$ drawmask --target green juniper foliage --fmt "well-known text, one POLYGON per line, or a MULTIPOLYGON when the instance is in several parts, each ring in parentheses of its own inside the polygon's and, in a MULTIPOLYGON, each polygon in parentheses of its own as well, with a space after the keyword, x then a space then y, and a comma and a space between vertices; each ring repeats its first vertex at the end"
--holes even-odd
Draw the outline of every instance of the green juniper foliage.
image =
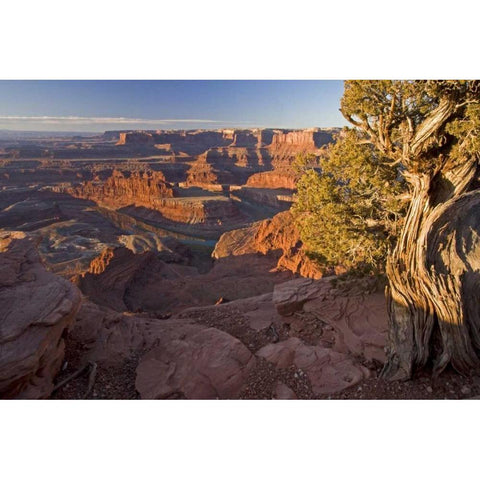
POLYGON ((434 194, 436 190, 448 192, 449 174, 462 165, 469 156, 477 155, 480 150, 480 106, 477 99, 480 82, 455 80, 437 81, 433 80, 423 81, 368 80, 364 81, 346 81, 344 94, 341 100, 341 112, 353 125, 354 129, 344 129, 320 161, 321 174, 308 166, 312 162, 307 158, 299 158, 296 165, 303 173, 298 183, 298 194, 293 208, 303 242, 310 256, 326 266, 342 265, 350 269, 378 271, 383 269, 388 251, 392 247, 401 228, 401 222, 412 190, 411 179, 416 176, 431 176, 433 184, 444 188, 432 188, 431 205, 443 201, 444 194, 434 194), (435 124, 424 123, 434 110, 446 105, 446 100, 457 101, 455 113, 447 112, 451 117, 444 130, 434 131, 435 124))
POLYGON ((320 158, 320 172, 310 167, 311 158, 302 156, 297 159, 296 168, 303 172, 297 185, 298 191, 292 210, 296 217, 302 241, 310 257, 325 267, 341 265, 349 269, 367 272, 378 272, 383 270, 388 249, 395 237, 403 211, 404 202, 402 198, 404 184, 397 167, 388 166, 384 158, 373 146, 363 142, 363 138, 357 130, 345 128, 337 137, 336 142, 329 147, 326 155, 320 158))

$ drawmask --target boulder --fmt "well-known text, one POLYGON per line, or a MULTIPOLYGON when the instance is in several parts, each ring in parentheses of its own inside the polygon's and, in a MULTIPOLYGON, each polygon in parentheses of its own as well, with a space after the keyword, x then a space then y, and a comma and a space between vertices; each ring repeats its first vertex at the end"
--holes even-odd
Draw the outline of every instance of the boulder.
POLYGON ((357 383, 370 376, 370 370, 357 363, 348 355, 336 352, 330 349, 317 346, 307 345, 298 338, 293 337, 275 344, 269 344, 259 350, 256 355, 264 358, 274 364, 276 368, 287 368, 294 366, 307 376, 311 383, 313 394, 318 395, 336 393, 357 383))
POLYGON ((251 369, 255 366, 255 358, 239 340, 226 333, 214 328, 207 328, 197 325, 181 325, 177 323, 176 328, 164 330, 162 335, 157 338, 158 346, 149 351, 141 360, 137 369, 136 388, 143 399, 185 398, 190 399, 233 399, 238 397, 251 369))
POLYGON ((182 398, 198 399, 215 398, 237 398, 251 370, 255 365, 255 358, 242 342, 225 332, 203 325, 194 324, 194 319, 188 318, 165 320, 115 312, 105 307, 100 307, 90 302, 85 302, 78 315, 77 321, 69 336, 70 341, 82 346, 82 357, 79 363, 96 362, 102 371, 111 367, 120 367, 134 358, 140 358, 136 371, 135 386, 141 397, 147 399, 182 398))
POLYGON ((151 329, 161 320, 145 318, 126 313, 119 313, 107 307, 98 305, 85 299, 78 313, 76 321, 68 336, 69 340, 82 347, 82 362, 97 362, 107 367, 118 366, 138 352, 151 346, 156 338, 151 329))

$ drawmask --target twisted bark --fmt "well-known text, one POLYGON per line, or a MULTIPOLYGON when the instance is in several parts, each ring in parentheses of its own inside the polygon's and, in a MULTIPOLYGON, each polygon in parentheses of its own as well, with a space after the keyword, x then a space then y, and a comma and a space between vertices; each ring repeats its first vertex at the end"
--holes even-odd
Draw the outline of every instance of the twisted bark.
POLYGON ((389 282, 386 293, 389 312, 389 334, 387 362, 382 373, 384 378, 395 380, 409 379, 415 369, 425 366, 430 358, 433 362, 434 373, 438 374, 450 363, 458 372, 466 374, 479 367, 480 329, 480 304, 479 300, 480 270, 480 190, 468 191, 476 175, 478 161, 473 158, 441 174, 442 180, 426 175, 412 177, 412 200, 397 244, 387 261, 387 274, 389 282), (440 335, 432 335, 437 327, 440 335))

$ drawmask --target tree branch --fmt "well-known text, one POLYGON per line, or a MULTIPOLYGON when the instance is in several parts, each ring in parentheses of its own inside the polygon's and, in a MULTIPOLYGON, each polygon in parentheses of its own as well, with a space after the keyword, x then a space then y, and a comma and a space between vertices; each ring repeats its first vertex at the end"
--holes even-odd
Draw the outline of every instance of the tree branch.
POLYGON ((430 140, 445 124, 450 117, 456 110, 456 104, 452 100, 446 99, 442 99, 438 107, 432 111, 432 112, 422 123, 419 127, 413 141, 411 142, 410 153, 413 157, 417 157, 420 153, 428 140, 430 140))

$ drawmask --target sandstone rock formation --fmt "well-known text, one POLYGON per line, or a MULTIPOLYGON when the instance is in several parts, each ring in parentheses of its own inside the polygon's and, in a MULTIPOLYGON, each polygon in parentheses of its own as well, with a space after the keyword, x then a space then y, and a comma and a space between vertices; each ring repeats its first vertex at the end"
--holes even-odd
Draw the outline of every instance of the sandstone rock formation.
POLYGON ((333 140, 330 131, 323 131, 316 128, 311 129, 288 131, 275 131, 272 140, 272 145, 294 145, 308 147, 314 147, 318 148, 333 140))
POLYGON ((104 182, 85 182, 81 185, 70 189, 69 193, 76 197, 92 200, 101 205, 117 209, 130 205, 146 207, 155 209, 159 199, 166 197, 173 197, 173 190, 165 181, 164 175, 160 172, 139 172, 135 171, 127 174, 118 170, 114 170, 111 176, 104 182))
POLYGON ((25 253, 22 235, 6 243, 4 260, 12 257, 17 248, 19 253, 0 277, 15 280, 0 287, 0 305, 6 313, 4 320, 0 313, 1 342, 0 385, 7 397, 44 397, 50 395, 54 376, 57 384, 88 362, 95 362, 97 375, 93 389, 87 389, 88 376, 84 373, 53 393, 55 398, 100 398, 325 398, 366 379, 383 360, 386 324, 384 296, 366 286, 351 285, 341 279, 321 278, 322 272, 306 255, 291 213, 287 211, 268 218, 289 207, 297 179, 291 164, 299 153, 313 153, 312 164, 324 153, 323 146, 332 139, 332 131, 311 130, 233 129, 214 131, 155 131, 108 132, 101 138, 43 142, 25 147, 40 149, 50 158, 10 160, 0 163, 0 226, 32 231, 41 238, 39 251, 49 270, 74 280, 84 297, 73 326, 72 321, 80 302, 80 294, 72 285, 42 269, 35 252, 25 253), (15 353, 26 349, 29 357, 5 357, 9 347, 15 353), (67 346, 64 368, 58 372, 62 359, 64 338, 67 346), (214 242, 223 231, 221 238, 210 257, 214 242), (30 290, 34 294, 32 302, 25 300, 30 290), (47 177, 56 168, 62 173, 47 177))
POLYGON ((49 244, 42 248, 42 255, 55 263, 55 271, 67 277, 83 271, 93 255, 104 247, 118 245, 117 236, 127 234, 139 235, 153 227, 163 228, 171 233, 215 241, 222 233, 268 217, 288 208, 291 203, 295 177, 291 172, 291 165, 298 153, 307 152, 320 156, 324 144, 332 140, 332 130, 225 129, 188 131, 163 130, 106 132, 102 136, 50 138, 21 141, 14 139, 0 143, 5 155, 0 166, 0 209, 0 224, 9 229, 39 231, 49 244), (132 220, 149 224, 149 228, 128 228, 104 213, 108 209, 113 212, 126 214, 132 220), (37 159, 22 158, 21 148, 38 149, 37 159), (101 227, 91 212, 95 209, 110 220, 101 227), (72 228, 75 223, 79 224, 79 229, 72 228), (91 233, 98 228, 98 235, 91 233))
POLYGON ((74 197, 92 200, 101 206, 120 211, 137 218, 168 226, 175 226, 175 224, 195 225, 204 230, 212 231, 216 234, 220 231, 240 225, 245 223, 246 219, 233 200, 221 195, 212 195, 208 196, 173 198, 174 194, 173 188, 165 182, 165 178, 161 172, 140 172, 134 171, 129 174, 115 170, 105 181, 85 182, 79 186, 67 189, 74 197))
POLYGON ((368 360, 375 360, 381 364, 385 361, 384 347, 386 342, 387 328, 385 302, 383 291, 369 294, 359 295, 351 294, 321 299, 312 300, 304 305, 304 310, 307 314, 312 312, 333 329, 333 339, 336 351, 362 357, 368 360))
POLYGON ((160 237, 156 234, 152 232, 145 232, 141 234, 120 235, 117 240, 124 246, 130 250, 135 254, 142 254, 150 251, 160 253, 159 258, 168 263, 188 264, 192 257, 192 251, 184 244, 172 237, 160 237))
POLYGON ((76 321, 68 336, 68 341, 81 346, 82 356, 79 363, 96 362, 101 366, 110 367, 121 366, 136 354, 153 345, 156 339, 151 333, 154 326, 162 322, 156 319, 144 318, 131 313, 114 311, 108 307, 94 303, 85 298, 77 315, 76 321))
POLYGON ((275 189, 283 189, 296 190, 296 183, 299 175, 290 169, 277 169, 277 170, 255 173, 248 178, 246 185, 248 187, 275 189))
POLYGON ((24 231, 30 231, 61 220, 65 218, 63 213, 58 206, 50 202, 38 200, 33 198, 20 201, 11 205, 0 212, 0 228, 5 228, 9 229, 21 227, 24 231))
POLYGON ((227 147, 209 149, 197 158, 191 165, 187 175, 186 184, 190 186, 194 185, 199 186, 214 184, 224 185, 227 184, 241 185, 245 183, 249 175, 255 172, 271 169, 270 155, 266 149, 241 147, 235 146, 229 146, 227 147))
POLYGON ((76 288, 67 281, 46 271, 40 261, 34 241, 21 232, 1 232, 0 237, 0 398, 47 398, 53 389, 53 379, 60 369, 64 354, 64 337, 67 329, 73 324, 80 302, 80 294, 76 288))
POLYGON ((271 164, 274 169, 290 168, 296 157, 300 154, 310 154, 316 156, 323 155, 325 151, 321 148, 333 141, 333 136, 336 131, 332 130, 308 129, 309 130, 291 131, 275 131, 271 144, 268 148, 271 159, 271 164))
MULTIPOLYGON (((222 183, 222 182, 227 183, 225 178, 219 179, 219 171, 215 169, 212 165, 205 160, 205 158, 201 158, 196 161, 192 163, 190 168, 187 173, 187 176, 185 184, 187 187, 192 186, 199 186, 222 183)), ((222 172, 224 177, 228 172, 222 172)), ((231 174, 229 179, 231 181, 231 174)))
POLYGON ((183 131, 179 130, 120 131, 116 132, 104 132, 109 139, 117 138, 117 145, 121 146, 145 144, 170 144, 175 150, 190 153, 195 150, 202 149, 199 153, 212 148, 230 147, 257 148, 282 145, 301 145, 312 148, 319 148, 332 140, 332 135, 337 129, 324 129, 312 128, 301 130, 279 129, 239 129, 183 131), (192 148, 196 145, 198 149, 192 148))
POLYGON ((291 271, 305 277, 314 278, 322 278, 322 271, 314 262, 308 258, 302 246, 299 234, 295 226, 292 214, 288 211, 277 214, 273 218, 256 223, 249 227, 228 232, 222 235, 216 245, 212 256, 217 259, 232 256, 240 256, 258 253, 272 257, 277 260, 277 268, 291 271))
POLYGON ((156 201, 154 210, 160 213, 163 219, 155 215, 155 213, 130 207, 124 211, 138 217, 154 220, 156 219, 185 224, 190 224, 207 227, 219 227, 225 223, 232 225, 242 223, 245 219, 235 204, 231 199, 221 196, 201 197, 193 197, 161 199, 156 201))
POLYGON ((153 145, 156 143, 158 143, 153 133, 149 132, 145 132, 137 131, 139 132, 132 131, 134 132, 119 132, 119 137, 116 145, 139 144, 148 144, 153 145))
POLYGON ((306 302, 319 298, 323 300, 331 293, 333 289, 330 278, 326 277, 326 281, 318 282, 314 282, 310 279, 303 278, 294 280, 283 284, 273 292, 273 301, 279 314, 286 316, 290 315, 297 311, 301 310, 306 302))
MULTIPOLYGON (((308 385, 314 397, 320 397, 341 391, 371 376, 370 367, 383 364, 387 325, 387 313, 385 299, 373 279, 345 281, 343 285, 335 284, 338 279, 330 277, 319 280, 298 279, 275 285, 274 292, 256 297, 241 299, 220 305, 184 310, 178 317, 224 330, 240 340, 260 359, 264 359, 275 368, 268 374, 279 381, 270 385, 272 398, 292 398, 291 388, 295 396, 298 391, 292 383, 278 389, 279 383, 284 383, 287 372, 295 372, 293 380, 308 385)), ((262 382, 266 382, 262 365, 258 362, 252 373, 254 383, 257 375, 262 375, 262 382)), ((257 388, 247 381, 246 388, 257 388)))
POLYGON ((278 285, 274 289, 272 301, 281 316, 289 316, 299 311, 314 315, 317 319, 329 326, 332 332, 331 340, 335 351, 361 356, 368 360, 376 360, 382 363, 385 359, 384 347, 386 342, 387 326, 387 315, 384 294, 378 291, 377 280, 373 278, 348 281, 344 284, 334 277, 327 277, 317 281, 309 279, 298 279, 278 285))
POLYGON ((334 129, 314 129, 301 130, 271 129, 240 129, 209 131, 139 131, 117 132, 119 140, 117 144, 120 148, 133 147, 165 149, 163 153, 176 161, 178 155, 195 157, 185 179, 186 184, 191 186, 236 184, 243 185, 249 176, 256 173, 280 169, 282 173, 273 173, 281 183, 273 187, 274 179, 252 179, 250 186, 259 186, 263 181, 270 184, 269 188, 294 188, 293 174, 287 173, 298 154, 312 154, 317 157, 323 153, 322 147, 333 141, 334 129))
POLYGON ((296 158, 300 154, 312 154, 315 158, 324 153, 322 147, 332 141, 334 131, 315 129, 293 131, 287 130, 259 130, 233 131, 225 138, 232 138, 232 142, 227 146, 217 146, 209 148, 192 163, 187 178, 187 185, 230 184, 241 185, 245 183, 250 176, 247 186, 266 188, 281 188, 294 189, 296 176, 291 167, 296 158))
POLYGON ((124 296, 124 300, 132 311, 139 311, 152 312, 156 314, 174 314, 188 307, 213 305, 221 298, 232 300, 255 296, 272 291, 275 284, 287 281, 294 276, 289 272, 271 272, 272 262, 266 257, 247 256, 241 257, 228 258, 217 261, 207 273, 199 274, 197 269, 190 266, 167 264, 158 260, 148 262, 144 268, 136 274, 134 280, 130 282, 124 296))
POLYGON ((121 311, 129 310, 124 300, 125 293, 130 284, 134 279, 136 274, 142 270, 148 264, 157 260, 155 253, 150 251, 136 255, 130 250, 124 247, 106 248, 100 256, 94 259, 91 263, 88 272, 77 277, 76 283, 82 292, 91 300, 100 305, 107 306, 114 310, 121 311))
POLYGON ((140 145, 170 145, 173 151, 197 155, 212 147, 221 146, 225 146, 231 143, 231 139, 223 135, 222 131, 207 131, 203 130, 193 131, 169 130, 150 130, 148 131, 130 131, 116 132, 118 140, 117 146, 124 147, 140 145))

